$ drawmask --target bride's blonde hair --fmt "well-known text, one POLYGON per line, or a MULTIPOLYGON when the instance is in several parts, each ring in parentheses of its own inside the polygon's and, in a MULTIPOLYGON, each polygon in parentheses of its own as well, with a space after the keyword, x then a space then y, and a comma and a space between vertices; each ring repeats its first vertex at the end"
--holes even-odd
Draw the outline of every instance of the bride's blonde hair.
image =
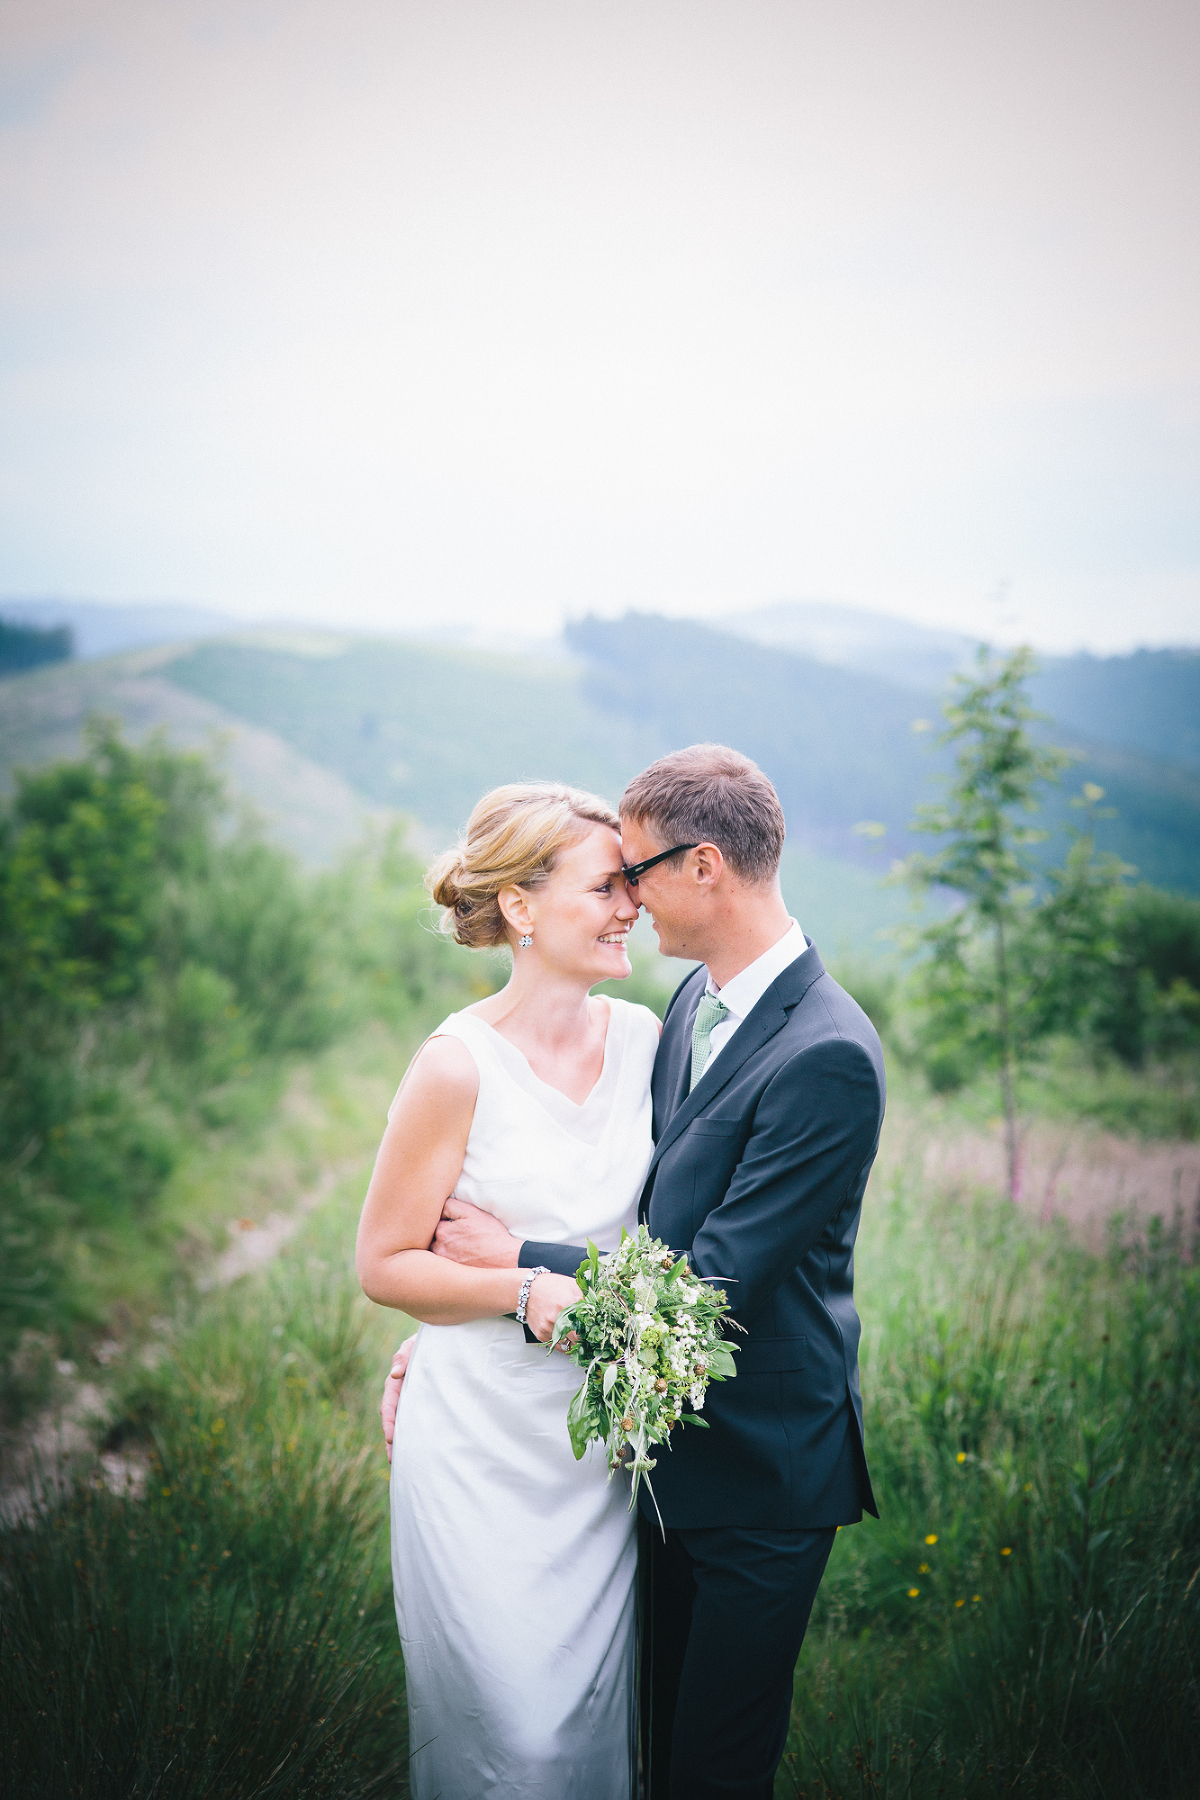
POLYGON ((511 885, 533 890, 546 883, 561 855, 581 838, 590 824, 602 824, 619 833, 619 817, 605 801, 593 794, 562 784, 540 782, 504 785, 489 792, 474 807, 459 846, 435 859, 424 879, 434 901, 444 909, 439 928, 467 948, 488 948, 508 943, 508 928, 496 898, 500 890, 511 885))

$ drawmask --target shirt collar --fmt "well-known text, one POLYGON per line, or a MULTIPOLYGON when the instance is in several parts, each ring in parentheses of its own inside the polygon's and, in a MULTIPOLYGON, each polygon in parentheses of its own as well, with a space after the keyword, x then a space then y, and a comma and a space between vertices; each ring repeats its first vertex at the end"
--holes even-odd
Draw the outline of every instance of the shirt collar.
POLYGON ((808 944, 799 923, 792 918, 789 930, 775 944, 718 990, 709 975, 706 985, 706 992, 719 998, 728 1009, 730 1016, 739 1021, 747 1017, 767 989, 789 965, 807 950, 808 944))

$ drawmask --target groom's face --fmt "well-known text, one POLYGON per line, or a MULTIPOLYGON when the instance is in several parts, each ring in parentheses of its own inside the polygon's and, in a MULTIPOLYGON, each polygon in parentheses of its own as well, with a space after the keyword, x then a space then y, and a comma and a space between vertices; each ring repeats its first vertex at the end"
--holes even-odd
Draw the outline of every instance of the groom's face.
MULTIPOLYGON (((689 876, 688 857, 664 862, 643 874, 636 886, 629 889, 631 896, 649 915, 659 942, 660 953, 672 957, 695 957, 699 953, 693 948, 698 922, 695 883, 689 876)), ((660 842, 644 824, 623 818, 621 825, 622 860, 626 868, 653 857, 671 846, 660 842)))

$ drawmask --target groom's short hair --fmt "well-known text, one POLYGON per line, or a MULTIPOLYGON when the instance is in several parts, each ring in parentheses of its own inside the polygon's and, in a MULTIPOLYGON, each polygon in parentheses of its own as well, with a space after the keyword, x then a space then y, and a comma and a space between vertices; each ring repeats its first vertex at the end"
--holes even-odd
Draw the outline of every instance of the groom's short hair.
POLYGON ((714 843, 739 879, 756 884, 771 880, 778 869, 786 830, 782 806, 771 782, 753 761, 726 745, 703 743, 669 754, 650 765, 629 783, 620 802, 620 815, 650 830, 662 846, 714 843))

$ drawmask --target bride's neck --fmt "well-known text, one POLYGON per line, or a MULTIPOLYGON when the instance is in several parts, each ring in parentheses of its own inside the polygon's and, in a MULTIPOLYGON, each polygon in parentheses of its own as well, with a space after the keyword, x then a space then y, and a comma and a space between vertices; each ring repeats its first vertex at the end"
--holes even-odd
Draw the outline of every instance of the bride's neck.
POLYGON ((478 1008, 488 1023, 544 1044, 549 1049, 578 1043, 589 1031, 593 1016, 589 1003, 589 987, 581 978, 555 974, 542 968, 528 968, 515 961, 509 984, 478 1008))

